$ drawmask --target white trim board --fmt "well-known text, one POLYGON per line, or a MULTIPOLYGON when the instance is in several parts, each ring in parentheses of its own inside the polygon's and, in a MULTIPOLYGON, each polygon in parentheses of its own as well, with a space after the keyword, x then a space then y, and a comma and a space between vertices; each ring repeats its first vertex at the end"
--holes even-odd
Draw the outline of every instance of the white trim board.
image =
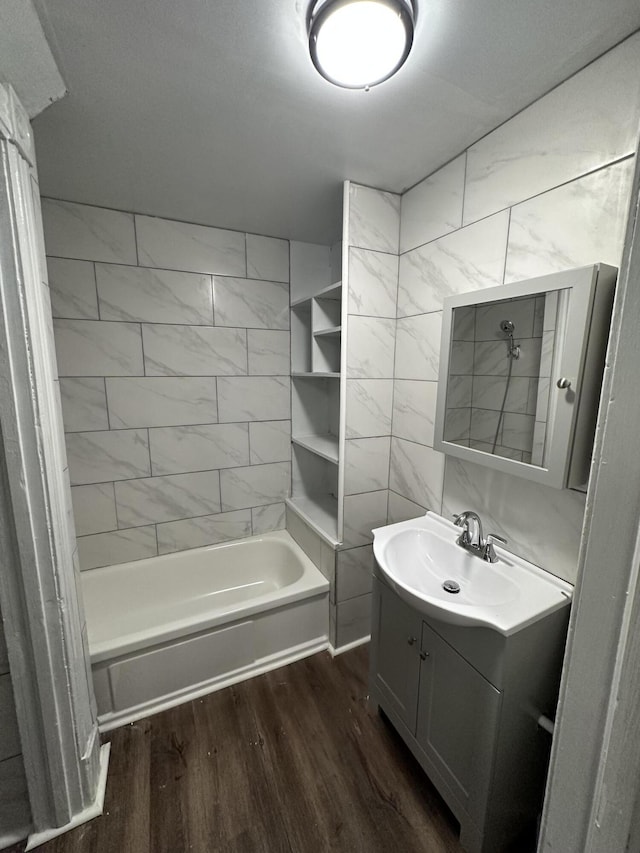
POLYGON ((103 810, 106 787, 111 744, 107 743, 100 748, 100 770, 95 800, 90 805, 80 812, 76 813, 71 821, 63 826, 50 829, 29 835, 25 849, 25 853, 101 815, 103 810))

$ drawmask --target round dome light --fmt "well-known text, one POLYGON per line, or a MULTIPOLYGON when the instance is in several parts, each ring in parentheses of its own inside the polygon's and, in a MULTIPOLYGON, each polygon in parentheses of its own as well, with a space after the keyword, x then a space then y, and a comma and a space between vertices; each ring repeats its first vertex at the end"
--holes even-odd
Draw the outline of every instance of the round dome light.
POLYGON ((410 0, 324 0, 320 0, 311 7, 309 19, 309 43, 312 60, 320 73, 331 82, 344 88, 367 89, 388 79, 402 66, 410 51, 413 39, 414 19, 413 6, 410 0))

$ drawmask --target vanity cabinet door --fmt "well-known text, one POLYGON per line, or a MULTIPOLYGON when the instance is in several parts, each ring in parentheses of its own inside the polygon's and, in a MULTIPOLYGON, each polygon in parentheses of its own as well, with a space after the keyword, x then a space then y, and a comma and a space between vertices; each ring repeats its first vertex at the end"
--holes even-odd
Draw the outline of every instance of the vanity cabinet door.
POLYGON ((420 663, 419 657, 421 624, 421 618, 384 584, 377 582, 378 618, 373 620, 377 628, 377 660, 376 687, 389 705, 411 732, 415 735, 420 663))
POLYGON ((420 685, 416 737, 434 770, 469 816, 479 823, 484 813, 490 784, 501 701, 501 693, 434 631, 423 622, 422 631, 420 685))

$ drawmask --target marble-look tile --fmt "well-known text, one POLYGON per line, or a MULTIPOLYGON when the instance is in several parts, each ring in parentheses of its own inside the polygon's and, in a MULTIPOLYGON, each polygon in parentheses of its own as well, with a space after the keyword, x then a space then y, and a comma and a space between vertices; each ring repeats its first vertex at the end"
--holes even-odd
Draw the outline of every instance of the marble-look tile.
POLYGON ((60 391, 65 432, 72 432, 98 430, 109 430, 109 424, 105 394, 105 383, 103 378, 82 378, 64 378, 60 380, 60 391))
POLYGON ((137 427, 154 427, 180 425, 209 424, 217 422, 216 382, 214 378, 204 377, 128 377, 128 378, 107 378, 106 383, 110 422, 113 429, 137 427))
POLYGON ((391 447, 390 489, 406 497, 410 500, 440 513, 445 456, 429 447, 393 437, 391 447))
POLYGON ((387 523, 391 524, 423 516, 427 512, 426 508, 419 505, 405 497, 393 491, 389 491, 389 497, 388 516, 387 523))
POLYGON ((125 528, 213 514, 220 512, 220 487, 218 470, 194 473, 136 479, 118 482, 114 484, 118 523, 118 527, 125 528))
MULTIPOLYGON (((528 395, 526 413, 534 415, 536 414, 538 395, 538 385, 541 380, 538 378, 533 377, 529 379, 529 391, 528 395)), ((538 418, 539 420, 545 418, 538 418)))
POLYGON ((544 299, 544 311, 542 325, 542 331, 555 330, 558 324, 558 312, 560 303, 559 299, 559 295, 557 291, 554 291, 546 293, 544 299))
POLYGON ((548 411, 550 396, 551 384, 549 378, 542 378, 538 381, 537 388, 537 396, 535 412, 536 420, 541 421, 546 421, 548 416, 548 411))
POLYGON ((486 341, 490 340, 503 342, 507 346, 508 338, 502 330, 500 325, 503 320, 509 320, 513 322, 515 327, 514 331, 516 339, 533 337, 536 299, 532 297, 524 299, 507 300, 477 306, 476 312, 475 341, 486 341))
POLYGON ((438 376, 440 353, 440 343, 442 324, 442 312, 437 312, 401 319, 397 322, 395 365, 395 379, 412 379, 437 381, 438 376))
POLYGON ((471 433, 471 416, 472 410, 469 408, 446 408, 443 430, 443 436, 445 441, 467 444, 471 433))
POLYGON ((79 537, 78 542, 79 559, 81 570, 85 570, 153 557, 158 554, 155 526, 149 526, 79 537))
POLYGON ((634 163, 633 159, 628 159, 539 196, 512 209, 505 279, 511 281, 547 274, 602 261, 619 267, 622 252, 634 163))
POLYGON ((510 381, 507 395, 505 400, 506 376, 475 376, 473 382, 472 406, 480 408, 496 410, 500 410, 505 401, 505 411, 515 413, 527 413, 529 398, 529 389, 530 379, 523 377, 512 377, 510 381))
POLYGON ((534 415, 520 414, 505 412, 503 420, 501 440, 502 445, 518 450, 531 452, 533 443, 535 419, 534 415))
POLYGON ((368 544, 372 542, 372 529, 386 524, 387 510, 387 489, 356 495, 344 496, 344 517, 343 548, 350 548, 368 544))
POLYGON ((249 423, 250 459, 251 465, 256 464, 285 461, 289 461, 291 457, 291 420, 279 420, 277 421, 261 421, 249 423))
POLYGON ((392 318, 396 318, 396 304, 398 280, 398 258, 394 255, 351 247, 349 251, 349 269, 348 312, 353 314, 392 318))
POLYGON ((448 456, 446 467, 443 515, 448 515, 468 508, 481 514, 485 532, 494 532, 507 538, 509 550, 571 583, 575 583, 585 500, 584 494, 570 490, 555 489, 460 460, 448 456))
POLYGON ((220 471, 220 478, 223 511, 247 508, 270 504, 283 501, 289 496, 290 478, 290 462, 279 462, 240 468, 230 468, 220 471))
POLYGON ((46 248, 48 256, 112 263, 137 264, 134 222, 132 214, 102 208, 43 198, 42 209, 46 248))
POLYGON ((179 323, 195 325, 213 325, 212 283, 209 275, 101 264, 96 264, 96 278, 101 320, 143 321, 154 323, 179 323))
POLYGON ((237 276, 246 276, 245 239, 244 233, 152 217, 136 215, 135 220, 139 262, 143 266, 222 275, 237 276))
POLYGON ((47 258, 48 278, 51 297, 52 314, 53 318, 80 319, 99 319, 94 264, 86 261, 57 258, 47 258))
POLYGON ((388 435, 391 431, 393 394, 393 379, 348 379, 346 394, 346 435, 347 439, 388 435))
POLYGON ((313 563, 332 584, 332 575, 326 571, 330 567, 323 560, 324 550, 323 546, 326 545, 321 537, 304 522, 298 515, 285 505, 286 523, 286 527, 287 531, 313 563))
POLYGON ((290 355, 290 333, 286 331, 247 329, 248 362, 249 374, 256 375, 285 375, 289 373, 291 368, 290 355))
POLYGON ((72 501, 76 533, 79 536, 114 530, 118 527, 116 514, 113 482, 79 486, 75 486, 70 489, 72 501))
POLYGON ((143 358, 141 334, 139 325, 127 323, 61 319, 54 321, 54 327, 58 372, 60 376, 104 376, 139 375, 143 373, 143 358))
POLYGON ((219 422, 224 423, 242 421, 275 420, 285 420, 290 418, 290 378, 286 376, 270 377, 221 377, 217 379, 219 422))
POLYGON ((253 535, 264 534, 273 531, 285 529, 286 525, 286 506, 284 502, 280 502, 259 507, 255 507, 251 509, 252 524, 252 531, 253 535))
POLYGON ((408 316, 442 310, 444 297, 495 286, 502 283, 509 223, 509 211, 504 211, 486 219, 451 233, 433 242, 402 255, 400 260, 398 296, 398 317, 408 316))
POLYGON ((390 436, 346 440, 345 453, 345 495, 376 491, 388 488, 390 443, 390 436))
MULTIPOLYGON (((500 341, 480 341, 475 343, 474 356, 474 377, 479 375, 498 376, 508 376, 509 360, 507 343, 500 341)), ((539 376, 542 338, 519 338, 520 356, 512 361, 512 377, 535 377, 539 376)))
POLYGON ((213 283, 215 325, 264 329, 281 329, 285 330, 289 328, 289 287, 287 283, 214 276, 213 283))
POLYGON ((546 422, 536 421, 534 427, 531 448, 531 460, 532 464, 542 466, 544 461, 545 443, 547 424, 546 422))
POLYGON ((462 227, 462 207, 464 188, 466 154, 462 154, 425 179, 402 195, 400 235, 400 252, 406 252, 462 227))
POLYGON ((336 600, 339 602, 372 592, 373 553, 371 544, 361 547, 344 550, 337 552, 336 577, 336 600))
POLYGON ((393 436, 428 445, 433 447, 437 392, 437 383, 412 380, 396 380, 394 387, 393 414, 393 436))
POLYGON ((155 376, 183 375, 188 376, 212 376, 245 374, 247 369, 247 354, 246 331, 242 329, 231 329, 176 325, 142 325, 146 375, 155 376))
POLYGON ((150 476, 150 469, 147 431, 143 429, 126 430, 71 433, 66 436, 66 447, 71 485, 79 485, 150 476))
POLYGON ((384 379, 393 377, 395 332, 396 321, 391 319, 354 316, 350 316, 348 320, 348 334, 347 377, 354 378, 384 379))
POLYGON ((464 210, 464 222, 469 222, 558 186, 634 151, 637 139, 637 117, 640 111, 640 87, 637 70, 640 59, 640 36, 636 34, 591 64, 508 121, 469 149, 464 210))
POLYGON ((448 408, 458 408, 471 407, 473 397, 472 397, 475 380, 472 375, 450 375, 447 382, 447 393, 446 404, 448 408))
POLYGON ((542 339, 539 370, 539 376, 545 378, 551 377, 552 372, 556 334, 555 330, 548 330, 543 332, 542 339))
MULTIPOLYGON (((469 435, 467 437, 471 438, 474 442, 482 442, 491 445, 495 438, 497 429, 501 423, 499 411, 476 408, 471 409, 471 422, 469 435)), ((500 444, 500 434, 498 440, 500 444)), ((452 437, 447 440, 453 440, 452 437)))
POLYGON ((468 306, 461 306, 453 310, 452 329, 452 341, 466 341, 468 342, 475 341, 476 305, 470 305, 468 306))
POLYGON ((365 594, 337 604, 336 627, 336 648, 348 645, 369 636, 371 632, 371 594, 365 594))
POLYGON ((157 525, 158 547, 160 555, 193 548, 197 548, 232 540, 244 538, 251 535, 251 511, 247 509, 235 512, 229 512, 161 524, 157 525))
POLYGON ((469 375, 474 373, 474 350, 475 346, 473 342, 461 341, 453 341, 450 349, 449 376, 462 376, 469 375))
POLYGON ((397 254, 399 246, 400 212, 400 196, 395 194, 351 183, 349 189, 349 245, 356 247, 397 254))
POLYGON ((246 234, 247 276, 254 279, 285 282, 289 282, 289 242, 285 240, 251 234, 246 234))
POLYGON ((153 476, 218 469, 223 467, 248 465, 249 459, 248 424, 228 424, 153 428, 149 430, 150 450, 153 476))

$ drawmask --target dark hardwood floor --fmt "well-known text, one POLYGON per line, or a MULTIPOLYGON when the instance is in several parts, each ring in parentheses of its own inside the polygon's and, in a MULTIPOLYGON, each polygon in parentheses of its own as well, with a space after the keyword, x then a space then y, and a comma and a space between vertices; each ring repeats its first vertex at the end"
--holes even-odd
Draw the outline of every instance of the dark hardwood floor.
POLYGON ((42 853, 239 853, 319 853, 325 851, 380 853, 460 853, 457 823, 390 725, 367 707, 367 648, 362 647, 333 659, 325 652, 117 730, 107 736, 112 745, 104 815, 39 848, 42 853))

